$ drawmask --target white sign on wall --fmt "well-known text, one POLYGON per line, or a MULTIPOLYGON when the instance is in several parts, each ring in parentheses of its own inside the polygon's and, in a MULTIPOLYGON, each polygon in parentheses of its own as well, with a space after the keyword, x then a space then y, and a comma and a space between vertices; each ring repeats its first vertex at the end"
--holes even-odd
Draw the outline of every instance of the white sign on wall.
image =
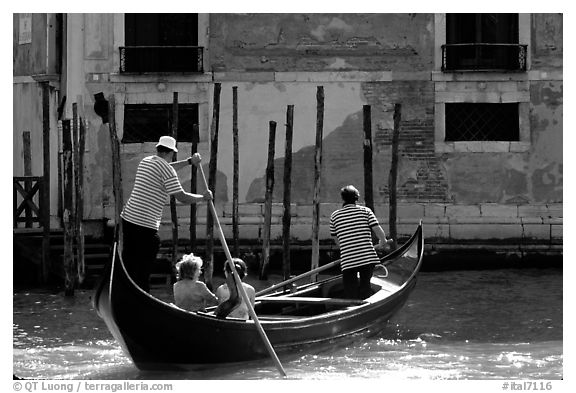
POLYGON ((19 23, 19 44, 27 44, 32 42, 32 13, 24 13, 20 14, 19 23))

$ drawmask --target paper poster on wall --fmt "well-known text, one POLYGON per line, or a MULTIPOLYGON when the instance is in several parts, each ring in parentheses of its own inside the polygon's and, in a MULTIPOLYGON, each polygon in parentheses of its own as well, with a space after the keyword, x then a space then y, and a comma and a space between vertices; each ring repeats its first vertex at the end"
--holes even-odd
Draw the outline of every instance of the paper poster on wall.
POLYGON ((32 24, 32 13, 24 13, 20 14, 19 25, 19 41, 18 41, 20 45, 27 44, 32 42, 32 30, 31 32, 32 24))

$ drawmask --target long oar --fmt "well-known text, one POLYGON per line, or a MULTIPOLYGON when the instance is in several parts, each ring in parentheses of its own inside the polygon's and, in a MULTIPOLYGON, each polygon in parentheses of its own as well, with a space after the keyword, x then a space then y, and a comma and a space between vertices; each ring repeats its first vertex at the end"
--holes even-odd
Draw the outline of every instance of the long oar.
MULTIPOLYGON (((242 282, 232 261, 232 257, 227 245, 225 237, 212 199, 209 203, 210 209, 218 228, 218 234, 225 252, 229 265, 237 283, 240 283, 237 286, 240 294, 248 309, 249 314, 253 320, 262 339, 279 372, 280 372, 282 376, 286 376, 286 373, 260 323, 246 292, 241 282, 242 282)), ((208 190, 208 186, 203 169, 200 163, 197 163, 206 189, 208 190)))
POLYGON ((258 297, 267 294, 285 286, 301 279, 318 273, 322 271, 327 270, 338 265, 340 263, 339 259, 322 266, 296 276, 267 288, 260 291, 255 295, 258 297))

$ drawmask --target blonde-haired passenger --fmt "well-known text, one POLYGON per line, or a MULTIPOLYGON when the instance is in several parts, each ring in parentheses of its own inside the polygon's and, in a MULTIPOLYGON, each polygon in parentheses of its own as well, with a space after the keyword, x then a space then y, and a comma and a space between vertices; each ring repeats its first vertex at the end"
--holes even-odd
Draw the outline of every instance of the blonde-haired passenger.
POLYGON ((183 259, 176 264, 177 276, 178 281, 173 286, 175 305, 183 309, 190 311, 205 311, 206 307, 219 304, 216 296, 209 290, 204 282, 198 280, 203 262, 201 258, 192 254, 183 255, 183 259))

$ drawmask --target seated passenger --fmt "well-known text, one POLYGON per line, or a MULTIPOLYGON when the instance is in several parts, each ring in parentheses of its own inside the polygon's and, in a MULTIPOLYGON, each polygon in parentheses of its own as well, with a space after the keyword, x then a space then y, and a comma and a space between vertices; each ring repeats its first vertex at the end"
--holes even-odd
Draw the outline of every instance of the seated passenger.
POLYGON ((175 305, 183 309, 190 311, 205 311, 206 307, 219 304, 216 296, 209 290, 204 282, 198 280, 203 262, 201 258, 192 254, 183 255, 182 260, 176 264, 177 276, 178 281, 173 286, 175 305))
MULTIPOLYGON (((232 271, 227 260, 225 264, 224 273, 227 281, 216 289, 216 295, 220 304, 215 314, 219 317, 224 317, 228 316, 247 320, 249 317, 248 307, 238 292, 232 271)), ((246 265, 242 259, 234 258, 232 260, 238 274, 241 279, 245 278, 247 274, 247 270, 246 265)), ((242 282, 242 285, 253 307, 255 301, 255 289, 249 284, 242 282)))

